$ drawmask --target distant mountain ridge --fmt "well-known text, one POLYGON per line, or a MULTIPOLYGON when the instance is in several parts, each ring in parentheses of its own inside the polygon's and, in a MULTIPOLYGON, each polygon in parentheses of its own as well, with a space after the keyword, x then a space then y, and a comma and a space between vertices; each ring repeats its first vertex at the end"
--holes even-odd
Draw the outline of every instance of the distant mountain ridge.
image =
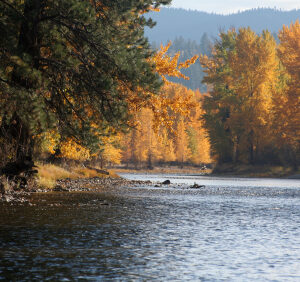
MULTIPOLYGON (((146 30, 146 35, 154 49, 158 48, 160 43, 166 44, 169 40, 173 41, 168 54, 173 55, 180 50, 180 62, 188 59, 195 55, 203 54, 210 55, 211 47, 220 30, 227 30, 232 27, 238 28, 250 26, 256 33, 260 33, 264 30, 269 30, 277 40, 277 34, 283 25, 288 25, 300 18, 300 10, 284 11, 266 8, 253 9, 229 15, 210 14, 205 12, 171 8, 164 8, 159 12, 153 12, 149 15, 158 24, 152 29, 146 30)), ((186 76, 190 77, 190 81, 176 78, 169 78, 170 81, 182 84, 191 89, 198 89, 202 92, 206 92, 206 87, 202 82, 204 74, 199 61, 198 61, 188 69, 182 71, 186 76)))
POLYGON ((221 29, 226 30, 232 27, 238 28, 250 26, 255 32, 259 33, 263 30, 267 29, 272 33, 276 33, 281 29, 283 25, 290 25, 290 23, 300 19, 300 10, 285 11, 268 8, 259 8, 228 15, 212 14, 205 12, 172 8, 162 8, 160 12, 152 12, 148 15, 158 24, 152 29, 147 29, 146 34, 150 42, 165 43, 169 40, 173 40, 177 37, 181 37, 199 42, 202 35, 205 33, 212 37, 216 37, 221 29))

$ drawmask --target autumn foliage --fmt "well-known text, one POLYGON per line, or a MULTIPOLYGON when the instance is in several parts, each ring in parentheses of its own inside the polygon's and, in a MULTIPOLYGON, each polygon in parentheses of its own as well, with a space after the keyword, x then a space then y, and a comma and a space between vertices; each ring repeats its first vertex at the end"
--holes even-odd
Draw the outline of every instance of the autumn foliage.
POLYGON ((135 164, 136 167, 145 166, 151 167, 155 164, 160 163, 175 163, 182 164, 187 163, 198 164, 211 162, 210 153, 210 146, 207 133, 203 126, 201 118, 202 112, 201 108, 202 100, 202 94, 198 91, 189 90, 180 84, 168 83, 161 90, 162 99, 170 101, 170 106, 162 104, 162 110, 167 109, 168 115, 168 119, 173 121, 164 125, 162 115, 159 120, 163 122, 157 127, 157 120, 153 111, 149 108, 143 108, 137 115, 137 127, 128 134, 124 136, 123 143, 123 162, 135 164), (180 109, 180 105, 184 106, 186 101, 188 101, 189 111, 187 105, 184 109, 180 109))
MULTIPOLYGON (((180 52, 171 57, 167 53, 171 43, 166 46, 163 46, 149 59, 155 66, 156 71, 161 77, 165 84, 161 89, 159 94, 140 89, 143 95, 138 92, 133 92, 127 87, 120 84, 127 96, 128 107, 133 118, 128 122, 131 130, 124 132, 108 132, 107 136, 101 137, 101 142, 98 148, 95 152, 90 152, 82 146, 78 144, 75 139, 60 140, 56 136, 56 144, 54 141, 54 131, 48 138, 53 141, 49 143, 49 151, 53 154, 55 147, 59 149, 59 157, 76 160, 95 159, 102 166, 109 164, 118 164, 122 161, 126 163, 132 162, 137 166, 146 165, 151 166, 155 163, 177 162, 182 163, 189 162, 197 164, 210 162, 210 149, 206 131, 202 126, 201 115, 201 99, 202 95, 197 91, 195 92, 180 85, 168 82, 167 77, 171 76, 185 79, 189 79, 180 72, 181 69, 187 68, 196 62, 199 56, 195 56, 188 60, 179 63, 180 52), (146 95, 148 99, 143 99, 146 95)), ((87 115, 93 115, 87 108, 87 115)), ((97 127, 97 123, 93 126, 97 127)))
POLYGON ((123 163, 132 163, 136 166, 146 165, 149 167, 156 163, 168 163, 172 162, 181 164, 188 163, 198 164, 211 162, 210 155, 210 147, 206 130, 203 128, 201 118, 201 95, 199 91, 195 91, 189 90, 181 85, 169 82, 167 77, 175 77, 185 79, 190 79, 183 75, 180 70, 190 67, 198 59, 197 55, 183 62, 179 63, 180 51, 171 58, 167 53, 171 45, 169 42, 167 46, 161 46, 151 60, 155 65, 157 72, 165 83, 159 94, 149 93, 149 100, 143 103, 141 108, 136 107, 134 128, 128 135, 124 135, 123 144, 123 163))
POLYGON ((261 163, 278 164, 290 164, 296 167, 299 163, 300 143, 300 133, 299 129, 300 121, 299 111, 300 107, 299 101, 300 97, 299 79, 300 69, 300 26, 298 21, 289 27, 283 27, 279 34, 280 43, 278 46, 270 33, 266 31, 259 35, 255 34, 250 28, 242 28, 237 31, 233 29, 220 34, 220 38, 214 47, 212 57, 202 56, 201 61, 206 73, 204 80, 210 87, 210 95, 206 97, 204 103, 206 127, 209 133, 213 153, 219 163, 229 162, 257 164, 261 163))
POLYGON ((167 77, 187 78, 181 73, 181 69, 187 68, 198 60, 198 55, 184 62, 179 62, 180 52, 171 57, 167 54, 171 43, 160 48, 149 60, 155 67, 156 72, 164 83, 158 94, 141 88, 137 91, 131 91, 127 86, 120 84, 119 87, 124 89, 130 114, 132 118, 128 123, 130 130, 109 133, 101 139, 98 150, 89 152, 77 145, 75 140, 66 140, 56 143, 60 148, 61 156, 76 159, 95 159, 103 165, 110 164, 132 164, 137 167, 146 166, 150 168, 156 164, 174 163, 181 164, 197 164, 216 162, 221 163, 270 164, 291 165, 295 167, 299 166, 300 140, 300 85, 300 25, 298 21, 289 27, 283 27, 279 34, 280 43, 278 44, 267 30, 258 35, 249 28, 234 29, 220 33, 220 39, 214 44, 211 57, 201 56, 200 61, 206 74, 204 80, 209 90, 208 94, 190 90, 179 84, 169 82, 167 77))

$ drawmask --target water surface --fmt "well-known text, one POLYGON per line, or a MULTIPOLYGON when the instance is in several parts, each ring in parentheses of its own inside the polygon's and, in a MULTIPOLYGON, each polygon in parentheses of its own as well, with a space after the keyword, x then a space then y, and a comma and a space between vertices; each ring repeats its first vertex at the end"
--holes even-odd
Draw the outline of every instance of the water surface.
POLYGON ((47 193, 34 195, 32 201, 33 205, 20 205, 0 204, 0 280, 11 280, 34 281, 48 280, 71 281, 75 280, 106 281, 221 281, 300 281, 300 180, 252 179, 227 179, 196 176, 160 175, 124 175, 129 178, 157 181, 168 179, 175 185, 159 187, 149 187, 117 188, 97 193, 47 193), (188 189, 194 182, 206 185, 204 189, 188 189))

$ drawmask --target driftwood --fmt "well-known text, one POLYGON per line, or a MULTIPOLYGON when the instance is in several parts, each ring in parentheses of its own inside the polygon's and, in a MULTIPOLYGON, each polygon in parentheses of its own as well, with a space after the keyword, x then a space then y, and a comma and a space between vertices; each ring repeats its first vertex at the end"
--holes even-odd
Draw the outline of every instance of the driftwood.
POLYGON ((108 171, 102 170, 88 166, 85 167, 92 170, 94 170, 98 173, 105 174, 105 175, 109 175, 109 172, 108 171))

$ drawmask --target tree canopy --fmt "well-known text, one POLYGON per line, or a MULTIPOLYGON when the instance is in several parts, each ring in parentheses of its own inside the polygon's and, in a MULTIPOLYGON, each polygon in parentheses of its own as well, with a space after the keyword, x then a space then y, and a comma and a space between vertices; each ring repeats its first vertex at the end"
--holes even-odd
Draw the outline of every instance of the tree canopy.
POLYGON ((147 40, 144 36, 144 28, 154 26, 152 19, 145 19, 144 13, 163 4, 168 4, 171 0, 136 0, 132 1, 87 0, 83 1, 75 0, 46 1, 36 0, 0 0, 0 109, 1 137, 15 144, 16 157, 31 154, 34 137, 49 128, 57 127, 63 137, 71 136, 80 142, 91 145, 99 135, 107 133, 107 128, 119 128, 125 125, 129 118, 127 96, 134 91, 146 99, 147 90, 156 93, 161 84, 159 77, 154 71, 154 65, 148 60, 152 54, 147 40))
POLYGON ((210 89, 209 95, 205 97, 204 106, 205 113, 204 115, 206 127, 209 133, 213 153, 220 164, 228 162, 238 163, 263 164, 267 163, 278 164, 290 164, 296 168, 299 163, 300 142, 299 137, 299 126, 300 122, 299 107, 299 37, 300 26, 298 21, 289 27, 284 27, 279 33, 280 44, 278 46, 269 31, 263 31, 259 36, 249 28, 232 29, 227 32, 221 32, 220 38, 214 46, 211 57, 201 56, 201 62, 206 74, 204 81, 210 89))

